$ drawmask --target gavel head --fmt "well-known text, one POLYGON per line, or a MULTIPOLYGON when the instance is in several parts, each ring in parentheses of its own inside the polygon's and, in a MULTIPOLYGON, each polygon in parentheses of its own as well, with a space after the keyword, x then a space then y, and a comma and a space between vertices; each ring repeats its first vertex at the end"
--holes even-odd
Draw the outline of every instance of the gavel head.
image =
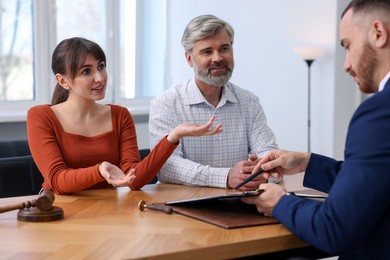
POLYGON ((38 198, 37 201, 37 208, 44 211, 48 211, 51 210, 54 200, 54 194, 52 191, 46 190, 42 190, 44 191, 40 193, 38 198))
POLYGON ((146 202, 143 200, 142 200, 138 203, 138 207, 140 211, 144 211, 146 207, 146 202))
MULTIPOLYGON (((37 222, 42 222, 58 220, 64 218, 64 214, 63 210, 59 207, 53 206, 54 198, 54 193, 48 190, 44 190, 38 195, 38 199, 34 200, 32 207, 28 207, 24 206, 19 210, 18 215, 18 220, 22 221, 37 222)), ((23 205, 26 203, 22 203, 23 205)))

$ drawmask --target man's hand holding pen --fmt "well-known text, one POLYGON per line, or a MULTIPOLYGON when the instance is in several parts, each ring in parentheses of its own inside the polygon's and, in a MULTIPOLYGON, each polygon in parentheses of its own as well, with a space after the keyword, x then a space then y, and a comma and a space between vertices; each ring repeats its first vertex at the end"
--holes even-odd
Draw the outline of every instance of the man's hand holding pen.
MULTIPOLYGON (((281 178, 285 175, 290 175, 302 172, 306 170, 310 157, 310 153, 303 153, 280 150, 272 150, 259 160, 256 166, 253 168, 252 175, 258 174, 267 180, 271 177, 277 178, 281 178)), ((267 216, 272 216, 272 210, 282 197, 287 194, 286 190, 282 186, 271 183, 262 183, 258 188, 265 191, 259 195, 249 198, 242 198, 242 202, 249 204, 256 204, 257 210, 267 216)))
POLYGON ((257 164, 254 168, 252 172, 253 173, 257 172, 262 169, 264 172, 263 176, 267 179, 271 177, 278 178, 283 178, 284 175, 290 175, 302 172, 306 170, 308 163, 310 159, 310 153, 302 152, 294 152, 282 150, 273 150, 269 152, 263 157, 259 160, 257 164))

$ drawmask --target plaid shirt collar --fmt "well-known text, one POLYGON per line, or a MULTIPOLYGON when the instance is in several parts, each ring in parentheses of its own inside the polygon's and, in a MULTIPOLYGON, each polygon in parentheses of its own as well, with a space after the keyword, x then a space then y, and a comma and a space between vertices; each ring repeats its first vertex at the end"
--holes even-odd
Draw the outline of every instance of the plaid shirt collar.
MULTIPOLYGON (((196 84, 195 79, 196 78, 193 78, 188 82, 187 87, 187 93, 185 96, 184 104, 187 105, 194 105, 202 103, 206 103, 209 104, 209 103, 205 98, 196 84)), ((232 84, 228 82, 225 86, 223 86, 221 99, 218 105, 219 106, 221 106, 228 102, 237 103, 238 103, 238 99, 236 98, 232 84)))

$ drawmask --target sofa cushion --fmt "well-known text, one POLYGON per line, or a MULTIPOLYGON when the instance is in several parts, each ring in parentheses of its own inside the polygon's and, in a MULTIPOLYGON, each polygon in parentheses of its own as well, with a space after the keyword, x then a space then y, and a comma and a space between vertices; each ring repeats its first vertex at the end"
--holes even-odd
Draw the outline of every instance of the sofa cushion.
POLYGON ((8 157, 21 156, 30 155, 31 153, 28 145, 28 141, 26 140, 17 140, 15 141, 1 141, 0 144, 0 158, 8 157))
POLYGON ((34 161, 31 155, 25 156, 18 156, 14 157, 0 158, 0 197, 11 197, 18 196, 33 195, 38 194, 42 186, 43 178, 34 161))

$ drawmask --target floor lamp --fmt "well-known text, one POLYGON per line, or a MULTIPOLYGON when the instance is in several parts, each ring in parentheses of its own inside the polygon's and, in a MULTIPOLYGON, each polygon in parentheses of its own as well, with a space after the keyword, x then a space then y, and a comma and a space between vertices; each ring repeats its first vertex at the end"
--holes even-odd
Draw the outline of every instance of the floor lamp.
POLYGON ((308 69, 308 115, 307 122, 308 132, 307 141, 308 149, 307 149, 310 154, 311 150, 311 64, 317 59, 324 53, 324 49, 322 48, 301 47, 303 48, 294 48, 295 53, 300 57, 307 63, 308 69))

